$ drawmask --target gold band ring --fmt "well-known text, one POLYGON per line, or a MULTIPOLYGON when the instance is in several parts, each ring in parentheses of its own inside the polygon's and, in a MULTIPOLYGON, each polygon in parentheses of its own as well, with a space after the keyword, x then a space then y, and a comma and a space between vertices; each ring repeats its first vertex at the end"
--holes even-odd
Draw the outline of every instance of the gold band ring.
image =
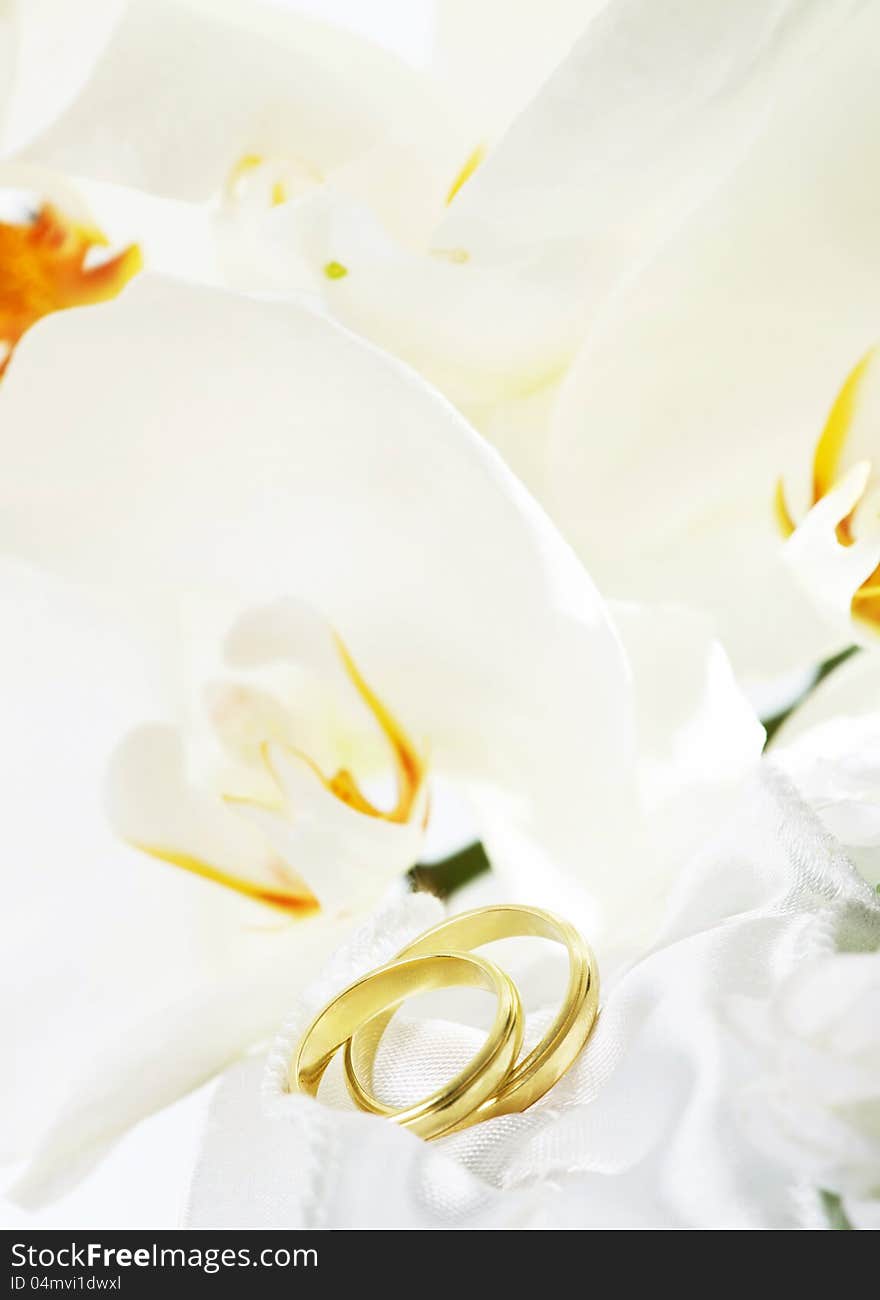
MULTIPOLYGON (((528 1055, 511 1070, 496 1089, 472 1113, 463 1116, 454 1127, 461 1128, 503 1114, 525 1110, 546 1093, 568 1069, 586 1042, 597 1015, 599 992, 598 970, 591 950, 573 926, 547 912, 514 904, 476 909, 445 920, 422 935, 398 954, 398 960, 441 948, 467 951, 506 937, 535 936, 563 943, 569 954, 569 979, 562 1007, 546 1033, 528 1055)), ((370 1071, 382 1033, 394 1012, 377 1014, 370 1025, 359 1031, 346 1043, 344 1066, 349 1094, 363 1110, 395 1119, 399 1111, 376 1100, 364 1085, 362 1072, 370 1071)))
POLYGON ((473 985, 495 993, 498 1003, 495 1018, 485 1044, 465 1069, 441 1089, 412 1106, 395 1110, 390 1118, 427 1140, 455 1128, 501 1086, 518 1056, 522 1041, 522 1015, 519 994, 511 978, 485 958, 458 952, 432 951, 430 955, 416 955, 388 964, 360 978, 333 999, 313 1020, 303 1035, 290 1066, 289 1089, 315 1096, 325 1071, 336 1051, 366 1022, 380 1015, 390 1016, 407 997, 444 987, 473 985))

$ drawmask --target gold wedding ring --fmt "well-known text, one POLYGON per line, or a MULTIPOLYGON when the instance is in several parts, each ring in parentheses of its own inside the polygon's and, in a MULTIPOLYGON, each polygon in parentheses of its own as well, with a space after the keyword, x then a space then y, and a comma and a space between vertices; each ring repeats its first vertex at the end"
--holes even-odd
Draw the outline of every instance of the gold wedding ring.
POLYGON ((392 961, 352 983, 318 1014, 305 1032, 289 1069, 290 1090, 316 1095, 324 1073, 336 1051, 344 1046, 344 1068, 348 1090, 360 1109, 390 1119, 427 1139, 445 1135, 486 1119, 526 1109, 547 1093, 577 1058, 591 1031, 598 1011, 599 983, 595 957, 573 925, 545 911, 517 905, 499 905, 466 912, 443 921, 406 946, 392 961), (389 1106, 372 1096, 372 1067, 380 1038, 398 1007, 410 996, 442 987, 472 985, 496 993, 496 1015, 485 1044, 468 1065, 447 1084, 416 1104, 404 1107, 389 1106), (516 1061, 522 1044, 522 1007, 516 986, 505 972, 471 950, 504 938, 532 936, 552 940, 566 947, 569 961, 568 981, 561 1008, 546 1033, 522 1061, 516 1061))
MULTIPOLYGON (((397 954, 398 960, 441 949, 468 951, 503 938, 532 936, 557 941, 567 949, 569 960, 568 984, 559 1013, 533 1050, 511 1070, 498 1090, 456 1126, 460 1128, 503 1114, 525 1110, 546 1093, 568 1069, 581 1050, 593 1026, 598 1007, 599 985, 595 960, 588 945, 571 924, 542 910, 515 905, 502 905, 473 910, 442 921, 397 954)), ((363 1110, 393 1118, 397 1110, 376 1100, 362 1082, 367 1070, 371 1070, 380 1037, 394 1013, 381 1013, 364 1029, 358 1031, 345 1045, 345 1077, 351 1096, 363 1110)))
POLYGON ((522 1015, 518 991, 509 976, 484 958, 458 952, 435 952, 395 961, 360 978, 344 990, 317 1015, 305 1032, 289 1069, 290 1089, 316 1096, 321 1079, 335 1053, 363 1023, 382 1013, 390 1015, 407 997, 440 988, 456 986, 475 986, 495 993, 497 1000, 496 1016, 485 1043, 466 1068, 441 1089, 416 1104, 394 1111, 393 1120, 424 1138, 434 1138, 457 1126, 499 1088, 516 1060, 522 1041, 522 1015))

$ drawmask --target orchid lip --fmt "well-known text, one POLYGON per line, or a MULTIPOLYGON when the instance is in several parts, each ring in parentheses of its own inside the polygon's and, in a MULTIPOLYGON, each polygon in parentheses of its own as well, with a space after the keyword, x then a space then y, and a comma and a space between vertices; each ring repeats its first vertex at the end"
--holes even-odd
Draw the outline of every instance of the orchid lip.
MULTIPOLYGON (((259 813, 296 820, 297 808, 291 808, 284 792, 284 780, 278 769, 279 750, 286 750, 304 763, 324 790, 359 816, 403 826, 420 816, 423 828, 428 819, 428 802, 425 796, 427 769, 425 760, 381 698, 367 682, 342 639, 334 633, 334 642, 343 670, 382 733, 392 757, 397 793, 393 807, 385 811, 366 795, 352 772, 345 766, 327 774, 308 754, 270 738, 259 744, 259 760, 279 795, 275 800, 226 793, 221 796, 224 804, 234 810, 256 809, 259 813)), ((166 844, 150 842, 144 837, 128 841, 139 851, 299 919, 321 911, 321 904, 293 867, 274 852, 262 872, 271 879, 258 880, 220 866, 195 853, 166 844)))

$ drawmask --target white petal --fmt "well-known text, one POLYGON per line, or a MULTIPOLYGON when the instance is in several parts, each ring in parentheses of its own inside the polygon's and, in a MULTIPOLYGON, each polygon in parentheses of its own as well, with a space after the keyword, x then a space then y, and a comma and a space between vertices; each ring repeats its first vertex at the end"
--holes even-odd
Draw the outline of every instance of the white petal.
POLYGON ((0 165, 0 187, 4 200, 4 220, 20 221, 24 212, 29 211, 31 198, 53 203, 69 218, 83 225, 89 225, 95 223, 95 215, 81 186, 74 184, 66 177, 56 171, 37 165, 5 160, 0 165))
POLYGON ((554 0, 540 4, 512 4, 507 0, 483 0, 476 5, 466 0, 440 0, 436 7, 436 25, 432 68, 443 81, 449 95, 464 103, 473 126, 474 144, 491 142, 528 102, 566 54, 595 12, 602 8, 606 0, 554 0))
POLYGON ((83 175, 181 198, 206 198, 222 189, 235 165, 247 156, 300 157, 321 173, 347 162, 397 124, 400 134, 415 130, 420 99, 416 76, 394 57, 352 35, 268 6, 225 0, 150 0, 149 4, 131 4, 84 90, 67 113, 29 147, 28 157, 83 175))
MULTIPOLYGON (((504 881, 512 897, 526 905, 533 900, 536 881, 548 906, 574 920, 617 960, 640 950, 655 934, 669 902, 670 894, 686 865, 726 821, 758 769, 765 734, 749 702, 732 675, 731 666, 707 619, 679 607, 627 605, 613 601, 610 606, 632 680, 636 733, 636 793, 618 830, 616 847, 592 858, 580 872, 560 871, 546 840, 523 836, 521 820, 506 816, 503 792, 480 791, 477 798, 495 812, 483 832, 493 863, 504 870, 504 881)), ((557 831, 566 824, 567 811, 559 810, 557 831)))
POLYGON ((850 7, 797 0, 776 4, 770 13, 762 0, 747 0, 732 7, 723 0, 689 0, 670 15, 647 0, 613 0, 589 21, 582 37, 514 124, 493 154, 458 196, 443 227, 441 242, 491 256, 524 244, 576 238, 592 244, 591 257, 606 276, 637 259, 730 169, 757 127, 782 60, 799 53, 805 35, 832 22, 850 7))
POLYGON ((870 463, 864 462, 854 466, 808 513, 785 544, 783 554, 795 577, 831 625, 851 632, 849 640, 877 644, 879 632, 868 624, 851 617, 851 603, 854 595, 880 564, 880 536, 862 538, 845 547, 837 539, 836 528, 856 507, 864 495, 871 469, 870 463))
MULTIPOLYGON (((148 979, 143 963, 135 972, 124 971, 112 1005, 89 1006, 87 1002, 60 1001, 59 1011, 77 1019, 78 1036, 71 1050, 61 1050, 65 1065, 64 1088, 41 1089, 29 1100, 40 1142, 26 1172, 11 1192, 22 1204, 35 1204, 59 1195, 91 1167, 113 1141, 135 1122, 208 1080, 252 1044, 269 1035, 283 1013, 286 996, 345 937, 349 923, 316 918, 297 927, 260 936, 260 946, 247 966, 230 965, 226 972, 162 998, 143 996, 148 979), (103 1022, 92 1024, 97 1009, 105 1016, 103 1022)), ((21 1030, 16 1039, 22 1062, 22 1082, 32 1087, 38 1074, 38 1058, 21 1030)), ((48 1069, 50 1080, 55 1080, 61 1037, 52 1025, 53 1068, 48 1069)), ((52 1021, 43 1020, 38 1027, 44 1038, 52 1021)), ((118 979, 119 967, 110 968, 118 979)))
POLYGON ((526 396, 559 375, 574 354, 583 332, 586 306, 593 288, 580 269, 580 250, 569 242, 531 246, 501 261, 472 258, 466 248, 447 244, 441 234, 433 238, 429 248, 404 246, 392 239, 373 211, 327 190, 311 205, 289 205, 271 212, 263 225, 262 272, 254 282, 251 269, 244 284, 292 288, 311 272, 311 285, 322 292, 327 309, 342 322, 411 364, 460 405, 526 396), (277 269, 302 266, 299 280, 280 279, 277 269), (337 275, 329 278, 325 268, 337 268, 337 275))
POLYGON ((677 607, 617 605, 612 608, 635 681, 642 793, 648 807, 657 807, 682 790, 705 784, 737 782, 744 772, 751 769, 764 743, 764 732, 743 692, 737 687, 727 659, 707 619, 677 607))
POLYGON ((880 707, 880 661, 877 656, 866 653, 858 653, 835 669, 821 682, 811 690, 807 697, 782 724, 774 740, 774 747, 789 745, 821 724, 839 719, 859 719, 877 712, 880 707))
POLYGON ((17 52, 16 45, 15 16, 12 8, 7 5, 0 16, 0 124, 5 129, 9 111, 9 102, 14 83, 16 56, 17 52))
POLYGON ((279 861, 267 838, 245 818, 239 816, 220 799, 189 783, 184 767, 185 751, 179 732, 170 727, 154 724, 135 728, 123 738, 110 758, 108 776, 108 815, 119 840, 160 857, 187 857, 261 888, 286 895, 309 897, 293 860, 279 861))
POLYGON ((830 627, 785 570, 773 514, 774 484, 795 465, 806 482, 815 445, 835 395, 854 364, 880 334, 880 310, 872 286, 880 270, 869 166, 880 113, 874 62, 879 15, 866 7, 859 21, 825 50, 821 67, 785 94, 766 136, 726 189, 618 301, 575 364, 558 409, 554 451, 553 512, 610 596, 677 601, 710 611, 739 672, 767 675, 814 662, 845 645, 850 630, 830 627))
POLYGON ((106 763, 116 742, 138 720, 167 714, 167 686, 175 650, 174 623, 163 603, 142 591, 126 602, 117 594, 87 592, 5 562, 1 576, 4 605, 10 610, 0 648, 0 674, 6 742, 1 754, 4 820, 2 983, 16 994, 3 1000, 3 1034, 15 1044, 20 1067, 3 1077, 1 1142, 4 1158, 42 1146, 41 1177, 52 1178, 54 1163, 88 1162, 116 1132, 205 1078, 274 1026, 290 987, 339 940, 339 923, 317 920, 282 927, 264 908, 129 849, 114 836, 102 808, 106 763))
MULTIPOLYGON (((264 720, 253 734, 260 746, 272 740, 309 757, 326 776, 344 767, 366 780, 370 789, 372 782, 388 784, 394 766, 390 740, 344 664, 343 643, 328 622, 315 608, 290 596, 281 600, 249 608, 223 629, 215 644, 223 649, 223 677, 235 674, 228 686, 219 681, 213 688, 215 710, 211 720, 216 732, 235 730, 236 691, 243 691, 249 713, 254 707, 253 691, 265 688, 261 711, 264 720), (282 718, 269 716, 272 708, 281 708, 282 718), (216 714, 216 704, 222 704, 222 717, 216 714)), ((256 755, 262 770, 266 770, 261 749, 256 755)), ((411 742, 416 750, 422 737, 415 736, 411 742)), ((394 716, 392 701, 384 702, 394 716)), ((203 680, 210 674, 201 673, 196 680, 203 680)))
MULTIPOLYGON (((769 19, 762 4, 707 6, 659 23, 656 8, 638 1, 608 4, 498 147, 459 190, 452 184, 448 214, 425 242, 423 222, 406 238, 375 202, 381 184, 348 200, 333 182, 314 204, 291 204, 266 216, 246 253, 235 239, 229 256, 239 285, 289 290, 309 284, 323 293, 327 308, 346 324, 413 365, 462 407, 528 397, 557 378, 571 361, 589 320, 597 314, 622 271, 633 267, 737 159, 765 104, 767 78, 813 5, 793 3, 769 19)), ((570 34, 572 11, 564 4, 546 44, 561 53, 570 34)), ((520 64, 517 36, 507 34, 499 61, 520 64)), ((499 16, 494 6, 474 21, 491 23, 499 16)), ((533 20, 522 14, 512 20, 527 29, 533 20)), ((492 67, 483 80, 492 96, 492 67)))
POLYGON ((630 701, 622 657, 603 606, 589 580, 537 507, 465 423, 410 373, 302 309, 141 280, 112 305, 45 319, 23 340, 0 392, 3 428, 17 432, 7 452, 2 491, 6 543, 55 566, 129 584, 140 577, 165 584, 235 588, 253 595, 297 594, 320 609, 343 636, 362 671, 414 736, 430 740, 432 764, 507 789, 508 814, 546 832, 546 850, 581 874, 586 860, 585 836, 608 852, 617 839, 616 814, 630 794, 630 701))
POLYGON ((375 897, 377 889, 399 877, 418 860, 427 806, 427 788, 422 789, 409 820, 401 824, 367 816, 352 809, 320 784, 309 761, 282 746, 272 745, 267 756, 286 803, 282 814, 254 805, 242 804, 236 809, 242 817, 258 827, 292 869, 298 868, 323 906, 335 912, 353 910, 375 897))
POLYGON ((734 679, 729 663, 707 620, 679 608, 616 605, 612 607, 633 676, 636 697, 640 795, 645 831, 641 854, 635 855, 624 878, 617 877, 620 888, 614 921, 615 933, 648 936, 665 908, 670 886, 694 853, 698 853, 742 796, 744 784, 755 775, 764 742, 764 731, 734 679), (638 892, 639 906, 632 905, 632 890, 638 892))
POLYGON ((78 190, 87 200, 99 226, 115 247, 137 242, 143 255, 145 267, 151 271, 208 284, 221 283, 222 278, 210 211, 201 205, 163 197, 113 184, 77 179, 78 190))
POLYGON ((2 135, 4 152, 18 147, 51 122, 77 94, 110 37, 125 5, 125 0, 80 0, 73 6, 65 0, 13 0, 5 8, 9 14, 5 27, 0 28, 0 43, 10 66, 11 80, 2 135))

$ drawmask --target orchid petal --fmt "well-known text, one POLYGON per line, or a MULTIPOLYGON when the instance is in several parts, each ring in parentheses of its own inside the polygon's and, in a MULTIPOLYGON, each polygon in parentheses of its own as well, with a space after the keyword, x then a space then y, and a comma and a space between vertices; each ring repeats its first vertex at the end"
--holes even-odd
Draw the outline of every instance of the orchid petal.
POLYGON ((785 474, 790 507, 800 519, 814 448, 828 411, 848 372, 880 335, 880 312, 872 288, 879 259, 872 191, 863 159, 871 156, 880 110, 874 63, 878 15, 867 8, 825 51, 821 65, 786 87, 765 136, 728 186, 613 304, 566 378, 553 428, 549 497, 554 515, 610 596, 680 602, 710 612, 740 675, 766 676, 813 664, 847 645, 852 630, 829 623, 787 569, 773 509, 774 485, 785 474))
POLYGON ((594 12, 602 8, 606 0, 553 0, 542 5, 514 3, 504 0, 482 0, 478 6, 466 0, 440 0, 436 7, 435 34, 432 67, 452 97, 463 104, 474 131, 474 141, 492 142, 541 87, 581 33, 594 12))
POLYGON ((299 754, 276 745, 270 747, 268 759, 285 801, 283 813, 245 802, 237 806, 240 815, 262 831, 285 862, 302 864, 302 870, 322 905, 338 911, 357 907, 366 894, 375 896, 376 887, 398 877, 417 862, 427 811, 427 789, 422 786, 411 820, 401 824, 382 818, 368 817, 352 809, 317 782, 311 762, 299 754))
POLYGON ((151 0, 130 4, 85 87, 68 112, 28 147, 28 158, 86 176, 178 198, 205 199, 220 192, 238 162, 249 157, 301 157, 320 173, 348 162, 393 128, 415 131, 420 94, 417 77, 395 57, 348 33, 266 5, 238 3, 234 0, 151 0), (345 78, 346 95, 340 95, 340 76, 345 78))
POLYGON ((221 801, 187 783, 184 768, 184 749, 177 731, 154 723, 129 732, 110 759, 108 802, 111 824, 121 840, 162 861, 174 864, 294 915, 318 910, 315 899, 291 860, 280 859, 263 836, 221 801))
POLYGON ((8 62, 9 87, 4 119, 0 116, 4 152, 19 147, 51 122, 77 95, 110 37, 126 0, 80 0, 73 6, 65 0, 13 0, 6 8, 9 12, 6 30, 0 29, 0 45, 8 62))
POLYGON ((697 0, 678 6, 674 21, 649 0, 614 0, 591 17, 582 36, 454 202, 441 232, 441 243, 468 248, 475 255, 493 257, 525 244, 577 238, 593 246, 589 255, 606 279, 640 258, 728 172, 758 129, 780 68, 851 8, 800 0, 775 4, 770 12, 763 0, 749 0, 731 7, 722 0, 697 0))
POLYGON ((794 574, 819 607, 826 612, 830 622, 852 627, 855 639, 877 641, 880 632, 868 623, 861 627, 850 615, 854 597, 880 565, 880 536, 865 537, 845 547, 837 538, 837 529, 853 512, 864 496, 870 475, 871 465, 865 462, 854 466, 809 512, 785 544, 783 555, 794 574))
POLYGON ((143 279, 114 304, 40 322, 19 348, 0 393, 3 429, 12 432, 1 491, 6 545, 58 568, 111 581, 235 588, 254 597, 296 594, 320 609, 341 633, 362 669, 415 737, 430 738, 432 764, 504 786, 520 800, 519 809, 580 874, 584 869, 584 832, 607 852, 616 839, 613 814, 630 795, 628 689, 618 644, 593 585, 534 503, 452 409, 406 370, 294 305, 262 303, 143 279), (40 382, 51 355, 53 384, 40 382))
POLYGON ((29 1191, 61 1189, 54 1181, 61 1165, 85 1167, 120 1130, 205 1079, 273 1028, 295 983, 338 942, 348 923, 328 914, 291 925, 257 903, 164 866, 120 843, 103 813, 106 761, 119 740, 143 717, 170 717, 168 684, 175 657, 175 619, 166 602, 142 591, 135 597, 74 587, 37 571, 4 562, 0 577, 8 617, 0 653, 6 744, 1 755, 7 847, 4 869, 3 984, 19 994, 4 1001, 3 1031, 15 1042, 22 1067, 4 1076, 0 1148, 6 1159, 40 1150, 29 1191))
POLYGON ((310 289, 321 294, 327 309, 343 323, 408 362, 461 406, 525 397, 560 375, 574 355, 582 333, 592 286, 578 269, 579 251, 569 243, 530 247, 502 263, 472 258, 467 249, 446 243, 441 235, 432 236, 429 247, 413 247, 392 239, 374 211, 328 188, 311 202, 268 210, 260 226, 260 249, 248 256, 234 279, 243 288, 310 289))

